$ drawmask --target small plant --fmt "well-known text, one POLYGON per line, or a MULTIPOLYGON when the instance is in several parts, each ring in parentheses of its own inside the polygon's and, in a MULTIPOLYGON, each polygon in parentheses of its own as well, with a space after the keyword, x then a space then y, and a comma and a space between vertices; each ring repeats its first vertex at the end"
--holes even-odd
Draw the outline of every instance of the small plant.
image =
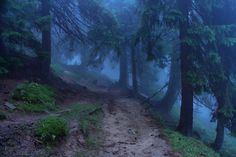
POLYGON ((20 101, 19 109, 21 109, 28 112, 42 112, 46 110, 51 110, 55 109, 55 93, 50 87, 43 85, 35 83, 25 83, 18 85, 12 96, 13 100, 20 101))
POLYGON ((45 143, 48 144, 54 144, 60 140, 62 138, 66 136, 68 131, 68 127, 66 122, 64 119, 56 117, 49 117, 45 119, 40 121, 36 124, 35 133, 36 136, 45 143))

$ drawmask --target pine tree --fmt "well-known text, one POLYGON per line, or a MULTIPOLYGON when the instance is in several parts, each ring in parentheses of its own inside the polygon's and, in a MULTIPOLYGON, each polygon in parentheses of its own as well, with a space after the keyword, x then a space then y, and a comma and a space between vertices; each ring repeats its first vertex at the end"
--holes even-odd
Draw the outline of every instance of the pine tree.
POLYGON ((190 27, 190 22, 189 15, 192 4, 192 0, 178 0, 178 6, 181 13, 182 13, 183 18, 182 22, 181 20, 179 25, 180 35, 180 42, 181 40, 180 48, 180 52, 181 72, 181 93, 182 97, 181 106, 180 120, 177 129, 178 131, 187 136, 189 136, 192 134, 193 122, 193 93, 194 95, 193 87, 191 83, 191 80, 188 79, 189 75, 192 71, 192 63, 191 58, 192 48, 185 42, 184 41, 188 36, 188 32, 187 32, 190 27))

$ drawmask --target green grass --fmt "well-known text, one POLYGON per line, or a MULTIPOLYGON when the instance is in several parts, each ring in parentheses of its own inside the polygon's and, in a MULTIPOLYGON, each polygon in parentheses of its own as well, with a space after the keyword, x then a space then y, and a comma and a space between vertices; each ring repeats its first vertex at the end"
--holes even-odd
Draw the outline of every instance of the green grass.
MULTIPOLYGON (((235 157, 236 151, 236 146, 235 148, 236 142, 236 138, 234 137, 229 133, 230 134, 225 135, 225 140, 221 151, 220 152, 221 156, 224 157, 235 157)), ((214 141, 216 134, 214 127, 213 129, 211 129, 207 128, 199 122, 197 124, 196 122, 195 128, 194 128, 197 132, 201 134, 201 137, 204 142, 211 143, 214 141)))
POLYGON ((101 109, 98 105, 88 104, 76 104, 72 106, 72 111, 63 115, 65 117, 70 119, 71 118, 76 118, 78 121, 81 132, 87 137, 89 136, 89 130, 93 127, 97 127, 100 121, 101 117, 101 112, 98 111, 101 109), (99 112, 96 112, 97 111, 99 112), (94 114, 91 114, 92 113, 94 114))
MULTIPOLYGON (((194 121, 194 131, 195 131, 200 134, 201 138, 202 141, 208 145, 212 144, 214 142, 216 134, 216 128, 211 126, 208 126, 210 122, 203 121, 197 118, 195 118, 194 121)), ((236 151, 236 146, 235 148, 236 142, 236 138, 235 138, 229 135, 231 134, 226 134, 225 136, 225 140, 222 148, 220 152, 219 152, 222 157, 235 157, 236 151)), ((171 125, 168 124, 168 126, 174 127, 173 126, 177 125, 179 116, 180 110, 177 105, 175 105, 171 113, 171 125)))
POLYGON ((101 107, 97 105, 91 104, 76 104, 72 106, 72 111, 63 115, 63 117, 64 117, 69 120, 70 119, 76 119, 78 122, 79 128, 81 132, 85 138, 85 143, 87 147, 92 147, 96 146, 97 143, 95 135, 101 121, 102 116, 101 107))
POLYGON ((220 157, 220 155, 207 146, 202 142, 196 139, 190 137, 186 137, 176 132, 169 129, 164 129, 163 128, 162 133, 167 140, 168 140, 175 150, 182 154, 183 157, 220 157))
POLYGON ((14 101, 19 102, 18 109, 28 112, 43 112, 49 110, 54 110, 55 108, 55 104, 56 98, 55 100, 56 95, 54 90, 47 86, 36 83, 25 83, 18 85, 14 92, 13 93, 12 98, 14 101))
POLYGON ((48 144, 54 144, 59 141, 59 140, 67 135, 68 131, 68 127, 66 122, 63 118, 53 117, 49 117, 43 120, 40 120, 36 125, 34 132, 35 132, 35 136, 37 137, 45 143, 48 144))
MULTIPOLYGON (((158 110, 154 108, 150 108, 149 111, 153 118, 157 119, 161 124, 162 130, 161 128, 161 132, 165 139, 172 145, 173 149, 180 153, 183 157, 219 157, 221 156, 217 153, 205 143, 203 143, 207 141, 202 142, 201 140, 190 137, 186 137, 179 133, 173 130, 175 129, 178 122, 179 113, 179 109, 175 106, 170 114, 166 118, 166 115, 163 116, 162 114, 158 112, 158 110)), ((214 135, 215 134, 211 135, 214 136, 214 135)))

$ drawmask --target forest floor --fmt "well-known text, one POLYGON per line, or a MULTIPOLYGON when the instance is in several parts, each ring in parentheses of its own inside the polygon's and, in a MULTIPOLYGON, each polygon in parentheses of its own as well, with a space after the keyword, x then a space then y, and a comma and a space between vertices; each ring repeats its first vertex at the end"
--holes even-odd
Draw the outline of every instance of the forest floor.
MULTIPOLYGON (((60 111, 40 114, 30 114, 22 113, 19 111, 10 112, 7 119, 0 123, 0 156, 22 157, 20 156, 39 157, 51 157, 55 156, 60 157, 180 157, 178 153, 174 152, 170 145, 162 138, 158 121, 154 120, 144 108, 139 100, 133 98, 130 93, 119 88, 107 86, 107 84, 103 82, 102 83, 96 82, 95 84, 82 80, 79 83, 88 88, 88 94, 86 97, 79 95, 75 95, 74 97, 64 101, 60 108, 60 111), (49 116, 62 116, 66 112, 72 112, 73 108, 73 104, 77 104, 98 104, 101 108, 103 112, 99 127, 90 128, 91 139, 84 137, 75 118, 76 117, 69 119, 69 135, 58 146, 51 148, 43 146, 34 136, 32 131, 35 123, 39 120, 49 116)), ((67 77, 64 80, 71 83, 77 82, 67 77)))
POLYGON ((111 103, 104 107, 104 111, 105 115, 103 119, 102 128, 104 139, 102 147, 99 154, 99 157, 178 157, 179 155, 175 153, 165 140, 161 139, 158 122, 152 119, 147 112, 143 108, 138 100, 124 96, 125 95, 117 94, 118 92, 111 91, 108 93, 113 93, 112 98, 110 101, 111 103))

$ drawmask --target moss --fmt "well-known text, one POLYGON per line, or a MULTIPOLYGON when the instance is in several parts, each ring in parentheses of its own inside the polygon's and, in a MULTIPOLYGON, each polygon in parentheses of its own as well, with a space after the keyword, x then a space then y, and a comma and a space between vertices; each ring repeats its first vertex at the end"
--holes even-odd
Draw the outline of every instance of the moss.
POLYGON ((162 126, 161 132, 164 137, 172 146, 172 147, 184 157, 219 157, 221 156, 203 142, 197 139, 190 137, 188 137, 184 136, 177 132, 173 131, 176 127, 177 122, 178 124, 179 112, 179 108, 175 105, 170 113, 167 118, 166 115, 161 114, 157 109, 152 108, 151 107, 149 111, 153 118, 156 119, 162 123, 161 128, 162 126))
POLYGON ((76 104, 72 106, 72 111, 65 114, 63 116, 68 119, 77 119, 81 133, 84 135, 85 139, 86 146, 91 147, 96 145, 97 143, 95 139, 96 139, 96 137, 94 133, 98 128, 102 117, 102 114, 100 106, 92 104, 76 104))
POLYGON ((59 140, 67 135, 68 131, 68 127, 66 122, 64 119, 56 117, 49 117, 43 120, 41 120, 36 124, 35 133, 36 137, 37 137, 45 143, 48 144, 54 144, 59 141, 59 140))
POLYGON ((181 153, 183 157, 202 157, 200 156, 209 157, 220 157, 220 155, 207 146, 202 142, 196 139, 190 137, 186 137, 176 132, 169 129, 164 129, 163 128, 162 133, 166 139, 167 138, 175 150, 181 153))
POLYGON ((89 130, 93 127, 97 127, 100 121, 101 117, 101 112, 95 112, 100 110, 100 107, 96 105, 90 104, 77 104, 72 107, 72 111, 63 115, 67 118, 76 118, 78 120, 79 126, 80 129, 83 134, 87 137, 89 136, 89 130), (92 113, 94 114, 91 114, 92 113))
POLYGON ((43 85, 35 83, 25 83, 18 85, 12 96, 13 100, 21 102, 18 108, 25 111, 30 112, 42 112, 47 110, 51 110, 55 109, 55 93, 50 87, 43 85))

